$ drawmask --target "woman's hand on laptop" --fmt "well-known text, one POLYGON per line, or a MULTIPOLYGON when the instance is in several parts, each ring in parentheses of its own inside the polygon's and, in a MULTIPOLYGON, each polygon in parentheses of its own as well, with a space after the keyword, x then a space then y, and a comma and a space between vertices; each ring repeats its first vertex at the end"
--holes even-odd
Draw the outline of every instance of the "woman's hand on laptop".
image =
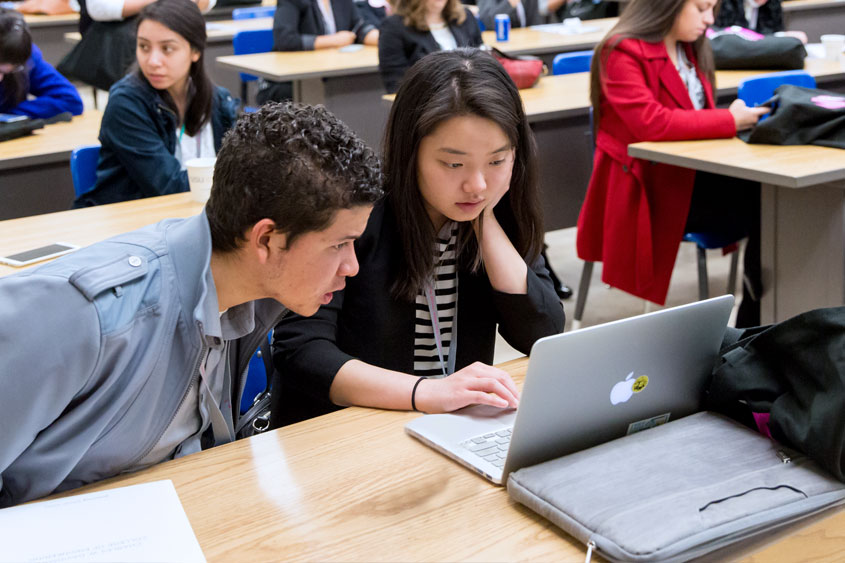
POLYGON ((517 408, 519 400, 519 392, 509 374, 503 370, 480 362, 476 362, 447 377, 438 379, 428 379, 420 383, 416 391, 415 403, 418 410, 428 413, 450 412, 469 405, 481 404, 504 408, 517 408))

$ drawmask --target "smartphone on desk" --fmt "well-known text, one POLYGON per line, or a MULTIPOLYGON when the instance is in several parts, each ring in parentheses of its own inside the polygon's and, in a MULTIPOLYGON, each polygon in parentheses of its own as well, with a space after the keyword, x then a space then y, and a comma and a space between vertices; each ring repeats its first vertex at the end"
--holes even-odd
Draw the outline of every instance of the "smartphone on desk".
POLYGON ((57 242, 37 248, 21 252, 7 256, 0 256, 0 264, 3 264, 15 267, 23 267, 41 261, 57 257, 75 250, 80 247, 77 245, 57 242))
POLYGON ((0 123, 11 123, 28 119, 28 117, 23 115, 16 115, 12 114, 0 113, 0 123))

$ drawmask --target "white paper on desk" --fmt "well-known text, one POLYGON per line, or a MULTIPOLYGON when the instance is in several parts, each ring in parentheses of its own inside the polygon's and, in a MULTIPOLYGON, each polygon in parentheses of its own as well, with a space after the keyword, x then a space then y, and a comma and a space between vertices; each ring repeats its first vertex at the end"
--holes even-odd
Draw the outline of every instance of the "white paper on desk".
POLYGON ((538 31, 558 34, 563 35, 574 35, 592 33, 600 31, 600 28, 596 26, 585 25, 573 26, 567 26, 561 23, 555 23, 551 24, 543 24, 532 26, 530 28, 538 31))
POLYGON ((171 481, 164 480, 64 498, 0 510, 0 561, 70 562, 75 561, 106 562, 204 562, 205 559, 171 481))

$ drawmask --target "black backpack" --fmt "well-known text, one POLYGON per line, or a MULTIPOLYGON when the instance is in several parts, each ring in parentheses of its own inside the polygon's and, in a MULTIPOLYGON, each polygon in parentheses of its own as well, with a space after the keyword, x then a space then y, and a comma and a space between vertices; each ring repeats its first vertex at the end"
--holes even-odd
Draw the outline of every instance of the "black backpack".
POLYGON ((773 325, 739 331, 730 329, 705 395, 704 408, 726 414, 772 437, 780 443, 805 453, 841 480, 845 482, 845 306, 810 311, 773 325))

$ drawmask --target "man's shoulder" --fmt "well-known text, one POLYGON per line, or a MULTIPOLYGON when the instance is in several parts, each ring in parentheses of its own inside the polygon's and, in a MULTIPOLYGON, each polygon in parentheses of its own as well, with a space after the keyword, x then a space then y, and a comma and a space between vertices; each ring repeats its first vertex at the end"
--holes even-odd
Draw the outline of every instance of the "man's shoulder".
POLYGON ((25 273, 41 282, 40 287, 52 287, 56 291, 74 291, 80 293, 97 310, 103 333, 119 328, 131 320, 138 311, 156 306, 160 302, 163 289, 167 285, 163 278, 163 263, 168 253, 162 230, 167 225, 156 224, 89 246, 25 273))

